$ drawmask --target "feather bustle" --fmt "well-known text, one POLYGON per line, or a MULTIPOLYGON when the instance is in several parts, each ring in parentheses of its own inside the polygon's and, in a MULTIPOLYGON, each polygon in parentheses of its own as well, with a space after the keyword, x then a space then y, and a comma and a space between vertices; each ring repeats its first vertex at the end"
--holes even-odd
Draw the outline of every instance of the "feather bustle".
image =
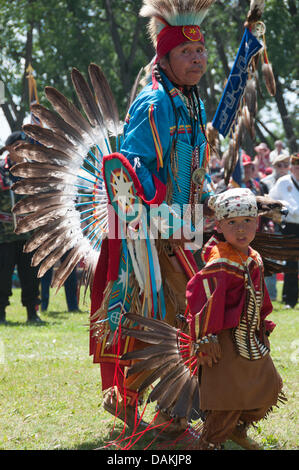
MULTIPOLYGON (((63 286, 66 280, 71 273, 79 262, 86 256, 86 252, 78 242, 71 250, 65 259, 60 265, 55 272, 53 277, 51 286, 54 288, 59 289, 63 286)), ((96 257, 94 253, 93 255, 94 259, 96 257)))
POLYGON ((95 127, 99 126, 100 128, 104 128, 104 122, 99 108, 97 104, 90 88, 87 82, 79 70, 75 68, 72 69, 71 77, 79 100, 81 104, 83 109, 86 114, 89 121, 92 126, 95 127))
POLYGON ((113 94, 107 79, 104 74, 102 70, 97 64, 91 63, 88 68, 89 74, 97 101, 103 115, 105 122, 109 124, 113 123, 113 126, 115 130, 115 135, 117 135, 119 127, 119 117, 118 108, 113 94))
POLYGON ((43 193, 37 198, 33 195, 20 200, 16 203, 12 209, 12 212, 17 215, 24 214, 35 211, 44 207, 48 207, 49 208, 53 205, 59 205, 65 203, 70 196, 65 194, 61 191, 54 191, 51 193, 43 193))
POLYGON ((172 383, 177 381, 181 376, 185 374, 186 370, 184 364, 180 363, 180 358, 178 353, 177 361, 174 361, 172 370, 157 384, 151 392, 148 397, 148 402, 152 402, 162 400, 165 393, 167 393, 168 388, 172 385, 172 383))
POLYGON ((81 145, 83 140, 82 132, 80 133, 63 119, 60 115, 54 112, 39 104, 35 104, 31 106, 32 113, 36 116, 54 132, 59 135, 65 136, 72 141, 72 143, 81 145))
POLYGON ((173 361, 170 361, 166 359, 166 362, 152 372, 142 383, 138 389, 139 392, 141 392, 147 388, 160 378, 161 380, 173 367, 173 361))
POLYGON ((59 190, 64 191, 65 194, 69 194, 71 195, 75 194, 74 189, 75 191, 74 185, 66 183, 64 178, 59 178, 45 177, 41 182, 41 178, 28 178, 15 182, 12 186, 12 190, 17 194, 29 195, 34 194, 40 194, 51 191, 59 190))
POLYGON ((73 240, 69 240, 64 243, 63 246, 61 246, 57 248, 47 256, 47 257, 42 263, 39 268, 38 273, 38 277, 43 277, 46 272, 55 265, 55 263, 59 261, 64 254, 72 248, 76 244, 78 240, 74 239, 73 240))
POLYGON ((95 137, 93 130, 90 124, 83 116, 73 103, 72 103, 61 93, 53 87, 47 86, 45 89, 45 93, 47 98, 54 108, 63 119, 80 133, 80 132, 84 131, 89 137, 93 141, 95 137))
POLYGON ((25 158, 31 160, 41 163, 50 163, 58 165, 69 165, 72 160, 70 156, 64 153, 54 149, 39 145, 35 144, 29 144, 21 144, 15 149, 14 153, 20 156, 22 160, 25 158))
MULTIPOLYGON (((165 363, 165 354, 163 357, 159 356, 154 358, 150 358, 146 360, 137 363, 133 365, 128 369, 127 376, 140 372, 143 370, 151 370, 156 368, 165 363)), ((175 360, 177 360, 177 353, 173 353, 175 354, 170 354, 168 355, 168 359, 175 360)))
POLYGON ((39 210, 36 213, 28 215, 19 219, 17 226, 15 230, 16 234, 26 233, 36 229, 37 228, 55 220, 62 216, 66 217, 68 212, 72 212, 72 205, 67 205, 61 206, 52 206, 51 211, 47 207, 39 210))
POLYGON ((46 229, 42 226, 41 228, 36 229, 29 240, 25 243, 24 248, 24 252, 28 253, 37 249, 41 245, 45 242, 51 237, 52 237, 54 233, 60 229, 62 225, 66 225, 66 223, 70 223, 63 217, 58 219, 51 223, 48 223, 46 229))

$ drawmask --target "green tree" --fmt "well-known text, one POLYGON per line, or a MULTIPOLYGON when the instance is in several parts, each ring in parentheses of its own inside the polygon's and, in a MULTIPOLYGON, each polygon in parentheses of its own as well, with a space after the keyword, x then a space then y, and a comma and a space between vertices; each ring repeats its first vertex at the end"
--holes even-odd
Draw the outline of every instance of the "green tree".
MULTIPOLYGON (((74 96, 70 75, 71 69, 75 66, 86 75, 88 64, 95 61, 103 68, 114 92, 121 111, 125 112, 127 98, 139 69, 150 61, 154 53, 146 31, 146 22, 138 14, 142 0, 49 0, 45 2, 41 0, 0 0, 0 41, 1 45, 0 70, 0 78, 5 84, 6 102, 1 106, 12 131, 20 127, 29 108, 26 72, 29 62, 34 68, 40 101, 44 103, 43 89, 47 85, 53 85, 73 100, 74 96)), ((298 74, 298 8, 295 0, 267 0, 263 19, 267 29, 266 34, 268 55, 273 67, 277 85, 276 97, 269 96, 263 83, 260 68, 257 75, 259 87, 259 112, 256 123, 257 139, 267 141, 270 146, 276 138, 286 138, 291 151, 296 151, 297 145, 295 137, 298 131, 295 117, 296 109, 290 106, 289 93, 295 91, 295 85, 298 74), (276 105, 279 113, 279 131, 274 135, 261 121, 262 112, 276 105)), ((244 31, 244 23, 250 2, 249 0, 217 0, 211 9, 202 26, 209 54, 209 69, 200 84, 200 92, 206 104, 208 119, 211 120, 217 107, 244 31)), ((254 141, 248 146, 253 149, 254 141)))
POLYGON ((95 62, 103 67, 119 102, 125 101, 140 66, 144 61, 143 45, 146 40, 138 38, 144 22, 136 13, 141 5, 137 0, 112 2, 107 0, 101 1, 91 0, 50 0, 46 2, 39 0, 12 0, 9 4, 4 0, 0 0, 0 35, 2 53, 0 60, 0 80, 4 81, 6 101, 1 107, 12 131, 21 127, 25 116, 29 111, 28 90, 26 75, 27 66, 31 63, 35 72, 40 101, 44 103, 43 88, 47 85, 53 85, 70 98, 74 99, 70 75, 73 65, 85 73, 90 62, 95 62))

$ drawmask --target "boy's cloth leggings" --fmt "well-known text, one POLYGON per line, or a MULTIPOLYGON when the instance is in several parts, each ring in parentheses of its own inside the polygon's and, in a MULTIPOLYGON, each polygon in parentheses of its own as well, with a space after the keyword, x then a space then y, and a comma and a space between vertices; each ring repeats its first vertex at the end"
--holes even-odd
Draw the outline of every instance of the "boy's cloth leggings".
POLYGON ((229 411, 214 410, 208 411, 202 430, 201 436, 206 442, 214 444, 219 444, 223 443, 229 439, 236 426, 241 422, 248 424, 259 421, 266 416, 268 409, 264 408, 241 411, 237 410, 229 411))

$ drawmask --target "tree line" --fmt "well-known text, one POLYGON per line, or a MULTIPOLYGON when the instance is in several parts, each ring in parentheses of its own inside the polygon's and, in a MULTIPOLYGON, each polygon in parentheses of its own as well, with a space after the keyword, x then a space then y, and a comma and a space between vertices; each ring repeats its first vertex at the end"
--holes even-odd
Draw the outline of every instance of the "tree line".
MULTIPOLYGON (((72 67, 76 67, 87 76, 87 67, 91 61, 101 66, 108 79, 114 92, 122 117, 126 110, 126 104, 139 69, 150 62, 154 54, 146 29, 146 21, 138 15, 142 0, 36 0, 0 0, 0 81, 4 82, 5 102, 0 104, 11 131, 20 129, 25 117, 29 112, 28 79, 28 65, 33 67, 40 102, 48 106, 43 91, 45 86, 52 85, 71 99, 75 100, 70 74, 72 67)), ((266 0, 263 21, 266 26, 266 41, 268 57, 272 65, 276 83, 276 95, 271 98, 267 92, 259 69, 256 76, 258 87, 258 113, 255 125, 255 141, 247 139, 248 152, 252 151, 256 141, 264 141, 272 148, 275 139, 283 139, 292 153, 297 151, 298 122, 296 118, 296 107, 293 101, 298 83, 298 30, 298 8, 296 0, 266 0), (277 120, 274 132, 259 118, 266 110, 271 113, 274 106, 277 110, 273 115, 277 120)), ((217 0, 202 25, 208 51, 208 71, 199 84, 200 93, 205 102, 208 120, 212 120, 217 107, 244 31, 244 23, 249 6, 250 0, 217 0)))

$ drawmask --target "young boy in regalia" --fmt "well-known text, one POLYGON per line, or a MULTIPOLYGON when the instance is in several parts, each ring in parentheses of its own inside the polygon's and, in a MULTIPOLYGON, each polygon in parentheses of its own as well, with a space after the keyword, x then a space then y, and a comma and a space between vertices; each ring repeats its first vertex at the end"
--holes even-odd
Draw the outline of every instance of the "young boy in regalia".
POLYGON ((218 237, 212 237, 204 247, 202 255, 206 266, 190 280, 187 286, 187 299, 190 311, 189 317, 191 336, 198 346, 198 356, 200 388, 200 407, 206 414, 201 435, 197 443, 199 449, 219 448, 226 440, 231 439, 248 449, 255 449, 259 446, 247 436, 247 429, 251 424, 264 418, 274 405, 282 398, 282 381, 270 357, 269 336, 276 324, 266 319, 273 309, 264 281, 262 257, 249 246, 255 236, 258 218, 256 200, 250 189, 236 188, 210 198, 209 205, 215 212, 218 232, 224 237, 224 242, 218 237))

